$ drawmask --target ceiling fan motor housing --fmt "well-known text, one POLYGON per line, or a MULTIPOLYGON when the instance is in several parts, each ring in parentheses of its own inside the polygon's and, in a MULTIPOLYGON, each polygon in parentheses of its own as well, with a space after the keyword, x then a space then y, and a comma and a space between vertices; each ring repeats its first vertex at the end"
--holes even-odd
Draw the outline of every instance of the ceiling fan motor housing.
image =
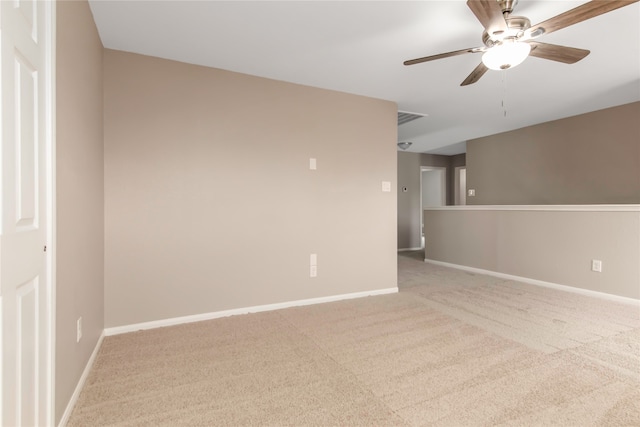
POLYGON ((521 16, 509 16, 505 18, 508 29, 507 31, 494 32, 490 34, 485 30, 482 35, 482 40, 486 47, 491 47, 498 43, 499 43, 506 39, 520 39, 531 26, 530 20, 528 18, 521 16))

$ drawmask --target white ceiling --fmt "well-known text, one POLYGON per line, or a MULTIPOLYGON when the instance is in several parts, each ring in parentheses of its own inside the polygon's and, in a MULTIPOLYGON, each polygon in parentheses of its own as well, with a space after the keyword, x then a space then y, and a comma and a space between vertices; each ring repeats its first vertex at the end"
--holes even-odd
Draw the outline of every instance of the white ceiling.
MULTIPOLYGON (((481 39, 482 27, 463 0, 443 1, 114 1, 89 0, 104 47, 149 55, 285 81, 395 101, 399 110, 429 115, 398 127, 398 141, 413 141, 413 146, 407 151, 452 154, 464 152, 466 140, 640 100, 640 2, 544 36, 539 41, 592 50, 591 54, 577 64, 569 65, 531 57, 518 67, 505 71, 488 71, 478 83, 463 88, 459 85, 480 61, 481 54, 468 54, 406 67, 402 64, 404 60, 482 45, 481 39)), ((526 16, 535 24, 586 2, 558 0, 521 0, 513 14, 526 16)))

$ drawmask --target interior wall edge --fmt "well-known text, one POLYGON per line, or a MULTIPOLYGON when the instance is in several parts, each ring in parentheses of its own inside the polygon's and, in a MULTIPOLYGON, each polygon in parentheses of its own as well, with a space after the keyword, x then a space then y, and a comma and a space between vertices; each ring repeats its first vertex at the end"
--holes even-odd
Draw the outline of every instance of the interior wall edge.
POLYGON ((67 423, 83 388, 90 372, 95 362, 98 353, 102 345, 103 340, 106 335, 103 330, 87 363, 77 384, 71 397, 68 402, 65 410, 58 424, 59 427, 64 427, 67 423))

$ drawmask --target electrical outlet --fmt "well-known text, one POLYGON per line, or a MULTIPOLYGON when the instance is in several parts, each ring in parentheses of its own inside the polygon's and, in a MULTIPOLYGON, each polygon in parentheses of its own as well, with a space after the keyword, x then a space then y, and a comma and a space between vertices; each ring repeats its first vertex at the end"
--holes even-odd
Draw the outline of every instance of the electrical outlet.
POLYGON ((595 272, 602 272, 602 261, 600 260, 593 259, 591 265, 591 270, 595 272))
POLYGON ((475 189, 468 189, 467 195, 470 197, 474 197, 475 195, 475 189))
POLYGON ((77 320, 77 342, 81 342, 80 341, 82 337, 82 317, 79 317, 77 320))
POLYGON ((313 253, 311 253, 309 258, 310 268, 309 273, 310 271, 310 277, 313 278, 317 277, 317 254, 313 253))

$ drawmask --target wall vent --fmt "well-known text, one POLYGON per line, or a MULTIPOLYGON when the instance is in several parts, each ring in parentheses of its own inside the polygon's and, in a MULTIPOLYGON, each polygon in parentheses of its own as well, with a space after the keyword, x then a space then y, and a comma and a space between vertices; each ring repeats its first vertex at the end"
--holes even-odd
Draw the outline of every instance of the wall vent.
POLYGON ((415 113, 402 111, 398 111, 398 121, 397 125, 399 126, 417 119, 427 116, 427 114, 415 113))

